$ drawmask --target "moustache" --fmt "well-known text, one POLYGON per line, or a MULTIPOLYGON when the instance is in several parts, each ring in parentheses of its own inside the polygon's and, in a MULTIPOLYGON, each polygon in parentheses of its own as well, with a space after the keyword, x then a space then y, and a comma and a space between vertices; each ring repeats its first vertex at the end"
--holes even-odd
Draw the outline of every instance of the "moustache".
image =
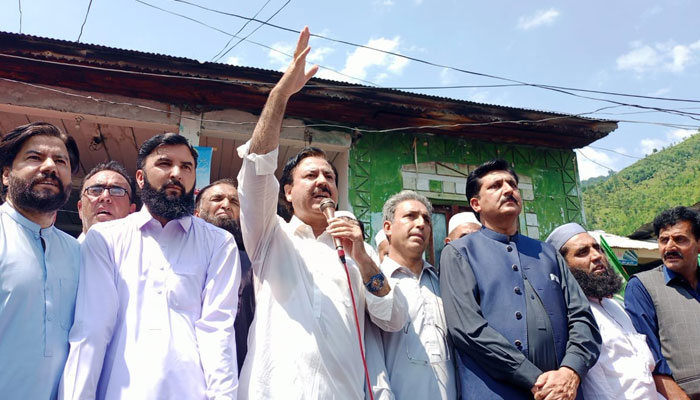
POLYGON ((667 257, 672 256, 676 256, 681 259, 683 259, 683 255, 680 252, 676 251, 668 251, 663 254, 663 259, 665 260, 667 257))
POLYGON ((171 185, 176 186, 180 188, 183 194, 186 193, 186 190, 183 184, 180 182, 176 180, 170 180, 162 185, 161 190, 162 191, 164 191, 166 187, 167 186, 171 185))
POLYGON ((508 201, 511 200, 516 204, 518 204, 519 203, 517 199, 512 195, 507 195, 501 202, 501 204, 503 204, 508 201))
POLYGON ((314 196, 323 192, 324 193, 328 194, 330 196, 331 194, 330 189, 326 187, 319 187, 315 189, 314 190, 312 194, 314 196))
POLYGON ((57 176, 55 172, 48 173, 42 172, 40 177, 37 178, 32 181, 32 186, 33 186, 43 181, 50 181, 55 184, 55 185, 60 187, 61 183, 57 176))

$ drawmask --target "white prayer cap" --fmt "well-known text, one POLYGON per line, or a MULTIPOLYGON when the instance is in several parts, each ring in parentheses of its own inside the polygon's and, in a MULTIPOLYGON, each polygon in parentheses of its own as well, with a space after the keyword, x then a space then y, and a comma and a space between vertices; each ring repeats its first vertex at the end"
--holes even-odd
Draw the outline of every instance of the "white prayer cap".
POLYGON ((558 251, 561 249, 566 242, 574 236, 583 233, 587 232, 583 227, 576 223, 568 223, 558 227, 547 237, 546 242, 550 244, 558 251))
POLYGON ((343 210, 340 210, 335 212, 335 218, 344 217, 350 218, 354 220, 357 220, 356 216, 351 212, 343 210))
POLYGON ((467 223, 475 223, 481 226, 481 224, 476 217, 474 213, 470 212, 462 212, 452 216, 449 221, 448 228, 448 235, 455 229, 460 225, 467 223))
POLYGON ((377 246, 378 247, 380 243, 387 240, 387 237, 383 229, 380 229, 375 236, 375 246, 377 246))

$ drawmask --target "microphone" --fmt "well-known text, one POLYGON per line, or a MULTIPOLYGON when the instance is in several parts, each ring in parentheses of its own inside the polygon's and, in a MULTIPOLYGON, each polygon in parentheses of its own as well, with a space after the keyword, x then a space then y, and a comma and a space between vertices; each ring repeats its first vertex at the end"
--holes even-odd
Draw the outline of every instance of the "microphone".
MULTIPOLYGON (((330 198, 326 198, 320 202, 320 209, 322 213, 323 213, 327 220, 334 218, 335 212, 335 202, 330 198)), ((340 239, 334 237, 333 240, 338 253, 338 255, 342 263, 345 264, 346 262, 344 250, 340 239)))

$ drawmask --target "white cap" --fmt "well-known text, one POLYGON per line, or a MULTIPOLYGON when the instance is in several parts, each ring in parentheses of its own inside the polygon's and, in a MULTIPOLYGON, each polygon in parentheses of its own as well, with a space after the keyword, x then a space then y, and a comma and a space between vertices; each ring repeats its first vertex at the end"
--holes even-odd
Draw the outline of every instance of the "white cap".
POLYGON ((343 210, 338 210, 340 211, 336 211, 334 215, 335 215, 336 218, 343 217, 352 218, 350 219, 357 220, 356 216, 351 212, 343 210))
POLYGON ((475 223, 481 226, 481 224, 478 220, 473 212, 462 212, 454 215, 450 218, 448 226, 448 236, 455 229, 460 225, 467 223, 475 223))
POLYGON ((387 240, 387 237, 383 229, 380 229, 375 236, 375 246, 377 246, 378 247, 380 243, 387 240))

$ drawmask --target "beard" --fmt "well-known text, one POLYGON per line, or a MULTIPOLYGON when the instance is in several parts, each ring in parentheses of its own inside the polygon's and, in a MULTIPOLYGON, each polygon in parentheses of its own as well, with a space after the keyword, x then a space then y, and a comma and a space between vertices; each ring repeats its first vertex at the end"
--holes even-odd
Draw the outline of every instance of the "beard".
POLYGON ((171 180, 163 184, 161 188, 157 189, 152 186, 148 180, 144 172, 144 185, 141 191, 141 199, 152 215, 168 220, 168 221, 192 215, 194 211, 194 186, 189 193, 180 182, 175 180, 171 180), (166 194, 165 189, 166 185, 174 185, 180 187, 182 194, 176 196, 166 194))
POLYGON ((243 243, 242 234, 239 223, 233 218, 227 215, 223 215, 216 217, 211 217, 208 213, 204 211, 200 211, 199 216, 206 221, 218 227, 227 231, 232 234, 236 242, 238 249, 245 252, 244 244, 243 243))
POLYGON ((619 291, 622 286, 622 279, 611 267, 606 267, 605 272, 598 274, 591 273, 577 268, 571 268, 570 270, 585 294, 588 297, 600 299, 610 297, 619 291))
POLYGON ((72 188, 70 183, 64 186, 55 173, 55 171, 50 174, 46 174, 42 173, 40 177, 30 181, 19 178, 10 173, 9 178, 8 193, 13 205, 18 208, 23 209, 28 209, 43 212, 53 212, 58 210, 67 202, 72 188), (58 192, 54 193, 47 191, 37 191, 32 188, 41 180, 51 179, 57 182, 58 192))

